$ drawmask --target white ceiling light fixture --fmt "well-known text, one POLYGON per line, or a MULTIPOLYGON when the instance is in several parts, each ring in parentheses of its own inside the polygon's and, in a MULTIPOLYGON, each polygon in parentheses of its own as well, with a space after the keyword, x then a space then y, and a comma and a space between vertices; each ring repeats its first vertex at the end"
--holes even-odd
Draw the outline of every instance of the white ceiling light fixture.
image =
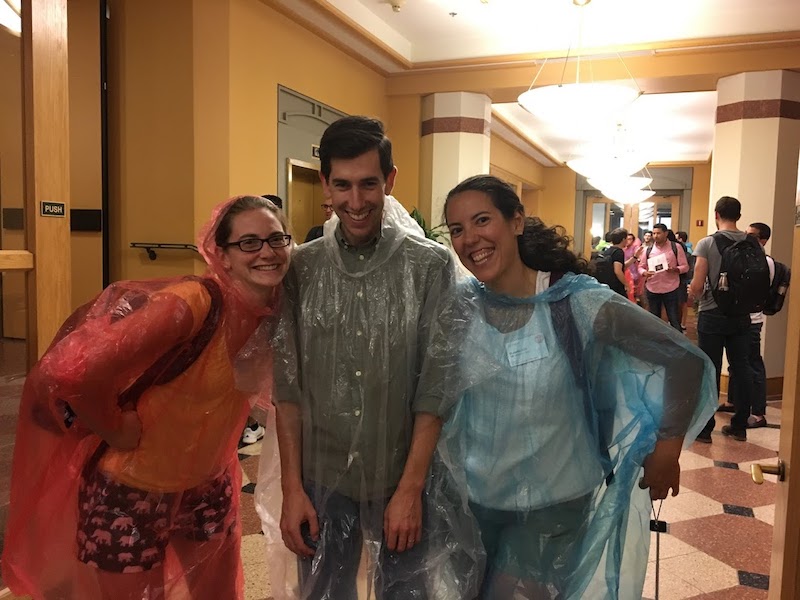
POLYGON ((609 150, 608 154, 601 154, 579 157, 566 162, 568 167, 589 179, 601 179, 611 177, 617 178, 630 176, 642 170, 649 163, 647 158, 632 152, 615 154, 609 150))
POLYGON ((4 28, 14 35, 19 36, 22 30, 21 16, 21 9, 19 0, 0 0, 0 26, 4 28))
POLYGON ((644 201, 651 197, 656 193, 652 190, 610 189, 601 191, 608 198, 623 204, 636 204, 644 201))
POLYGON ((603 177, 597 178, 589 178, 588 183, 598 190, 611 189, 622 189, 639 190, 649 185, 653 182, 651 177, 634 177, 616 178, 603 177))
POLYGON ((579 10, 578 45, 576 56, 576 79, 574 83, 563 81, 572 49, 571 43, 565 58, 560 83, 553 85, 534 87, 548 60, 544 61, 537 72, 528 90, 518 97, 518 103, 529 112, 543 120, 575 127, 585 124, 593 125, 599 120, 612 119, 643 94, 641 90, 619 54, 617 56, 631 81, 622 83, 581 81, 581 49, 583 31, 584 11, 591 0, 572 0, 579 10))

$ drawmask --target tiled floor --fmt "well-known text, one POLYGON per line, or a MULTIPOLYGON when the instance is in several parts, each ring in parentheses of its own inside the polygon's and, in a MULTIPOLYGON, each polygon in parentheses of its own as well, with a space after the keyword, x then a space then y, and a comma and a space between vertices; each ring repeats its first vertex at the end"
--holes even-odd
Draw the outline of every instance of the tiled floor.
MULTIPOLYGON (((698 599, 745 600, 767 598, 767 593, 775 492, 774 477, 767 476, 763 486, 757 486, 750 480, 749 465, 753 462, 775 459, 778 445, 781 418, 780 401, 768 406, 769 428, 750 431, 748 442, 742 443, 728 439, 715 432, 712 445, 694 444, 681 456, 682 480, 680 496, 664 501, 660 517, 669 523, 669 533, 660 535, 660 600, 698 599)), ((260 600, 270 598, 269 578, 259 520, 252 505, 261 443, 240 449, 240 459, 244 475, 242 494, 243 531, 242 554, 244 562, 247 600, 260 600)), ((21 391, 22 378, 0 372, 0 537, 4 528, 7 505, 11 457, 18 399, 21 391)), ((644 594, 646 598, 655 598, 655 539, 653 539, 649 568, 644 594)), ((717 432, 728 416, 718 412, 717 432)))
MULTIPOLYGON (((767 410, 769 428, 748 431, 748 443, 736 442, 717 433, 729 420, 729 415, 717 413, 717 428, 711 445, 695 443, 681 455, 681 494, 664 501, 660 519, 669 522, 669 533, 660 535, 660 600, 705 599, 767 599, 776 486, 775 477, 767 475, 762 486, 755 485, 750 478, 750 463, 759 461, 774 462, 780 433, 781 411, 779 402, 771 402, 767 410)), ((645 598, 655 598, 656 548, 652 539, 649 569, 644 592, 645 598)))

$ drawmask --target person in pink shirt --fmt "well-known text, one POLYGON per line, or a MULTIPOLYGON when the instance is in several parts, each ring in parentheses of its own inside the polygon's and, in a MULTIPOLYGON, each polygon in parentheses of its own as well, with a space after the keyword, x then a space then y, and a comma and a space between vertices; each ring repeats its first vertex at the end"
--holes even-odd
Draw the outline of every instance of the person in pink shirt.
POLYGON ((680 275, 687 272, 689 268, 687 258, 680 244, 670 242, 667 238, 667 226, 659 222, 653 226, 653 236, 654 244, 641 255, 639 266, 639 273, 644 278, 646 295, 650 312, 660 318, 663 305, 670 325, 679 331, 682 331, 679 298, 680 275))
POLYGON ((624 256, 627 263, 632 258, 636 258, 626 270, 630 274, 632 285, 632 301, 639 303, 640 296, 642 295, 642 288, 641 284, 642 278, 640 277, 638 259, 644 254, 641 252, 637 254, 637 250, 643 245, 634 233, 627 233, 627 244, 624 249, 624 256))

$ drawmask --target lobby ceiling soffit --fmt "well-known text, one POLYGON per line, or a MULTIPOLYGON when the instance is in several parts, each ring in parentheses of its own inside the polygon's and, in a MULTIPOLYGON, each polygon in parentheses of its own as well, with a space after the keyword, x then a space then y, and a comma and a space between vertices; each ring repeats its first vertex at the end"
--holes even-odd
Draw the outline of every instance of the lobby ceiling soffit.
POLYGON ((555 158, 553 155, 520 129, 508 121, 497 111, 493 109, 491 123, 491 132, 510 144, 535 161, 544 167, 550 167, 563 166, 564 163, 555 158))
POLYGON ((260 0, 265 4, 278 11, 363 64, 384 75, 410 70, 414 66, 409 60, 373 35, 362 26, 324 0, 260 0))
MULTIPOLYGON (((430 61, 413 61, 413 44, 357 0, 260 0, 294 20, 359 61, 392 79, 427 73, 437 74, 446 71, 482 70, 514 67, 531 68, 536 61, 564 57, 568 49, 560 48, 524 53, 482 56, 430 61)), ((768 54, 782 48, 791 50, 798 57, 793 64, 766 65, 765 68, 800 68, 800 30, 627 44, 614 46, 599 46, 583 48, 582 55, 598 61, 618 53, 627 60, 636 58, 671 57, 680 58, 682 62, 692 55, 708 55, 716 53, 764 51, 768 54)))

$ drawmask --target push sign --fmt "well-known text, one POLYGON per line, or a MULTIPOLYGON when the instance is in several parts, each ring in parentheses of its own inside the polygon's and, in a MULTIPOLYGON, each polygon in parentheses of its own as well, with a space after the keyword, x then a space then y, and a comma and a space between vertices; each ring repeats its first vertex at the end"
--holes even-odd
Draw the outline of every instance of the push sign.
POLYGON ((42 201, 40 204, 40 215, 43 216, 64 218, 66 215, 65 203, 55 202, 48 202, 42 201))

